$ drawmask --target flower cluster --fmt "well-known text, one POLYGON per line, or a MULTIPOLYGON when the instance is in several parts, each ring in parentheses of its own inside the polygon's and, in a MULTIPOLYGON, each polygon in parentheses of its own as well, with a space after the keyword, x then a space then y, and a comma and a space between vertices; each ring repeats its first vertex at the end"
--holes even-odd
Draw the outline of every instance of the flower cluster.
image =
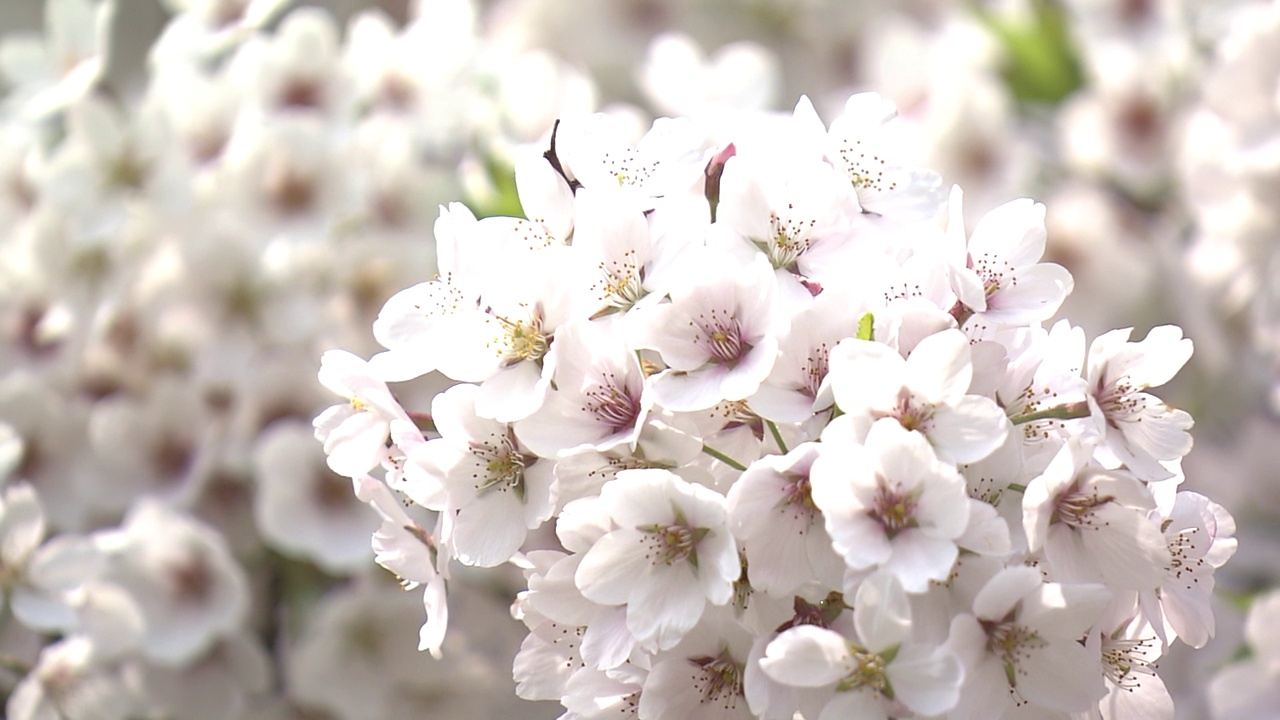
POLYGON ((1146 392, 1167 382, 1191 356, 1191 342, 1174 326, 1156 327, 1140 341, 1119 329, 1092 340, 1064 320, 1046 327, 1073 286, 1067 270, 1045 261, 1045 207, 1025 198, 998 206, 966 232, 961 192, 907 159, 891 102, 861 93, 827 126, 804 98, 790 115, 745 120, 712 131, 683 119, 662 119, 634 146, 607 115, 565 119, 551 132, 548 149, 517 158, 516 181, 525 218, 477 218, 458 203, 443 209, 435 227, 440 275, 393 295, 372 327, 383 350, 366 361, 338 349, 324 354, 320 381, 347 400, 314 419, 330 463, 384 519, 374 539, 378 562, 426 594, 420 647, 440 654, 448 617, 447 586, 453 565, 519 565, 529 582, 514 608, 530 632, 514 664, 521 697, 562 702, 572 719, 632 714, 644 718, 1014 717, 1034 710, 1044 717, 1172 718, 1172 703, 1153 667, 1176 639, 1198 648, 1213 634, 1212 575, 1236 549, 1231 515, 1202 495, 1179 491, 1192 417, 1146 392), (387 385, 436 373, 448 382, 426 411, 404 408, 387 385), (531 534, 553 519, 558 548, 541 550, 531 534))

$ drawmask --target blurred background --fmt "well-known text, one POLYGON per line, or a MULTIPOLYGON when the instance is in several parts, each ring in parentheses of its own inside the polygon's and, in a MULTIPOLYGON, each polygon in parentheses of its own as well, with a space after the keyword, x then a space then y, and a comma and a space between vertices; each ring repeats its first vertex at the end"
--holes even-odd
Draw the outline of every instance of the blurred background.
MULTIPOLYGON (((1280 582, 1280 2, 1229 0, 616 0, 331 0, 2 0, 0 10, 0 479, 7 483, 0 519, 0 694, 10 696, 8 717, 34 717, 44 701, 68 718, 557 718, 559 706, 516 699, 509 664, 525 633, 508 609, 522 582, 518 573, 460 573, 443 661, 415 651, 422 601, 373 564, 368 539, 378 520, 326 466, 309 421, 337 399, 315 382, 322 351, 376 352, 369 326, 391 293, 435 275, 432 227, 440 205, 462 200, 479 215, 519 213, 511 167, 518 148, 544 145, 556 116, 600 110, 629 120, 638 139, 656 116, 683 115, 711 124, 730 113, 788 111, 806 94, 829 121, 852 92, 872 89, 896 101, 918 163, 964 187, 966 222, 1015 197, 1031 196, 1048 206, 1048 257, 1073 272, 1076 289, 1061 313, 1094 337, 1112 328, 1179 324, 1195 343, 1194 358, 1160 397, 1197 418, 1184 484, 1226 506, 1238 520, 1239 554, 1218 573, 1218 636, 1201 652, 1179 645, 1160 665, 1182 719, 1227 717, 1210 706, 1205 687, 1230 662, 1251 656, 1242 626, 1252 598, 1280 582), (72 628, 92 635, 96 654, 52 641, 72 628), (112 598, 123 588, 144 611, 139 619, 112 598)), ((429 407, 430 381, 406 389, 405 406, 429 407)))

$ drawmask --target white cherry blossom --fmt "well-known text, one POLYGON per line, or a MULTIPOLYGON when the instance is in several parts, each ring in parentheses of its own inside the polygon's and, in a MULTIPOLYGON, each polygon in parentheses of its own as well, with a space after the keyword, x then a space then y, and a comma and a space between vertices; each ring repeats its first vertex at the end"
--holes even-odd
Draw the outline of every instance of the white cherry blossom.
POLYGON ((1110 466, 1121 463, 1145 481, 1169 479, 1174 474, 1161 463, 1180 459, 1191 449, 1191 438, 1188 432, 1193 422, 1191 416, 1184 411, 1172 408, 1144 390, 1166 383, 1185 363, 1192 353, 1192 342, 1175 326, 1162 326, 1152 329, 1141 342, 1129 342, 1130 330, 1114 330, 1096 338, 1089 348, 1086 379, 1089 387, 1089 400, 1097 426, 1104 439, 1102 448, 1111 454, 1104 460, 1110 466))
POLYGON ((923 592, 931 581, 946 579, 959 552, 955 540, 965 531, 969 509, 964 480, 953 467, 940 461, 922 435, 906 430, 889 418, 874 423, 862 446, 823 436, 822 448, 809 473, 813 501, 822 512, 833 546, 850 569, 882 568, 897 579, 908 592, 923 592))
POLYGON ((965 666, 965 683, 958 703, 947 717, 964 719, 1017 717, 1019 708, 1029 703, 1046 712, 1086 712, 1106 694, 1100 659, 1079 643, 1098 620, 1109 597, 1103 586, 1045 583, 1036 569, 1028 567, 1010 567, 999 571, 982 587, 973 600, 973 613, 954 616, 948 644, 965 666))
POLYGON ((625 470, 601 490, 601 507, 615 526, 588 550, 575 575, 575 582, 586 598, 605 605, 626 605, 627 626, 642 646, 669 649, 697 624, 707 606, 728 604, 741 568, 728 526, 724 498, 715 492, 686 482, 666 470, 625 470))
POLYGON ((969 343, 963 334, 953 329, 929 335, 920 341, 905 360, 893 349, 881 343, 854 338, 844 340, 832 350, 828 361, 831 386, 836 404, 844 413, 854 438, 864 436, 879 418, 893 418, 904 428, 921 433, 932 445, 941 459, 954 462, 971 462, 982 459, 1002 444, 1008 431, 1008 422, 1000 408, 990 398, 968 394, 973 372, 969 343))
POLYGON ((420 466, 429 478, 443 484, 446 501, 443 512, 452 519, 452 530, 448 537, 457 556, 463 563, 488 567, 501 564, 511 559, 523 544, 527 533, 550 517, 555 504, 553 463, 538 458, 521 445, 511 425, 477 416, 476 409, 480 388, 462 383, 437 396, 432 405, 432 416, 442 437, 423 444, 410 453, 405 463, 420 466))
POLYGON ((772 268, 761 255, 748 265, 742 267, 729 255, 708 251, 704 253, 687 253, 682 260, 688 283, 671 287, 672 302, 644 309, 644 337, 638 345, 656 350, 669 368, 652 380, 656 403, 675 411, 707 410, 722 401, 744 400, 756 391, 773 366, 777 352, 777 335, 780 314, 774 299, 778 290, 772 268))

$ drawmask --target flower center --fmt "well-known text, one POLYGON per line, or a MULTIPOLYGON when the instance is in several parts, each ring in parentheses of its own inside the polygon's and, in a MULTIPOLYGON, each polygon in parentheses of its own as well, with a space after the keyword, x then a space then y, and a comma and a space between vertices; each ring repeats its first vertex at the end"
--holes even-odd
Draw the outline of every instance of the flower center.
POLYGON ((617 310, 626 311, 633 307, 646 293, 643 287, 644 268, 637 266, 634 248, 624 252, 621 260, 613 259, 599 263, 598 268, 602 278, 594 287, 601 301, 606 304, 607 311, 617 310))
POLYGON ((992 256, 986 252, 977 258, 970 257, 970 265, 982 280, 985 294, 988 298, 1001 288, 1008 276, 1010 288, 1017 284, 1016 277, 1012 276, 1012 266, 1006 261, 998 257, 992 256))
POLYGON ((809 396, 816 398, 822 383, 829 371, 829 357, 830 349, 826 343, 821 343, 818 347, 814 348, 806 361, 804 372, 805 389, 809 396))
POLYGON ((927 432, 934 414, 934 408, 917 402, 908 388, 904 387, 900 389, 896 406, 889 412, 887 416, 896 418, 905 429, 913 431, 927 432))
POLYGON ((624 387, 620 390, 616 376, 612 373, 607 373, 605 378, 606 384, 596 386, 586 392, 587 404, 582 407, 582 411, 591 413, 614 432, 633 428, 640 413, 640 400, 632 396, 624 387))
POLYGON ((726 648, 716 658, 708 657, 690 658, 688 662, 701 669, 701 676, 694 675, 694 682, 702 688, 700 704, 713 703, 721 703, 726 710, 735 708, 740 698, 744 698, 743 688, 744 666, 734 660, 726 648))
MULTIPOLYGON (((1198 584, 1206 566, 1204 557, 1188 556, 1192 553, 1204 553, 1204 547, 1198 535, 1202 530, 1197 527, 1180 529, 1167 543, 1170 554, 1170 564, 1166 569, 1168 576, 1184 585, 1188 590, 1198 584)), ((1168 520, 1162 529, 1167 530, 1168 520)))
POLYGON ((666 525, 657 523, 636 528, 644 534, 644 544, 648 547, 644 556, 655 564, 661 563, 669 566, 686 559, 696 567, 698 563, 696 552, 696 545, 711 532, 708 528, 692 528, 681 514, 677 511, 677 517, 673 523, 666 525))
POLYGON ((865 688, 892 697, 892 693, 886 673, 888 661, 880 655, 869 651, 851 642, 846 642, 850 654, 846 662, 849 672, 837 683, 836 690, 844 692, 865 688))
POLYGON ((892 488, 884 478, 879 477, 871 515, 882 525, 887 537, 892 538, 904 529, 918 526, 914 514, 918 501, 917 493, 904 490, 901 486, 896 484, 892 488))
POLYGON ((540 361, 548 352, 551 341, 550 335, 542 331, 542 318, 535 313, 529 320, 512 320, 498 316, 505 333, 497 340, 498 352, 502 355, 504 368, 525 360, 540 361))
POLYGON ((1054 510, 1054 521, 1062 522, 1076 529, 1100 527, 1094 516, 1098 509, 1107 503, 1114 501, 1114 496, 1101 496, 1096 489, 1089 492, 1068 492, 1059 499, 1054 510))
POLYGON ((661 161, 656 160, 649 164, 643 163, 635 150, 628 149, 616 156, 612 153, 605 153, 602 159, 604 164, 617 182, 619 187, 632 187, 643 186, 653 175, 661 161))
POLYGON ((896 181, 886 181, 884 177, 885 160, 872 151, 869 156, 867 150, 861 147, 861 140, 854 139, 852 145, 844 145, 838 151, 845 168, 845 172, 856 191, 891 191, 897 189, 896 181))
POLYGON ((476 493, 490 491, 503 492, 512 491, 523 501, 525 492, 524 473, 526 468, 538 460, 535 456, 526 455, 518 451, 515 440, 510 431, 504 436, 490 436, 496 442, 470 442, 470 449, 480 462, 480 471, 474 476, 476 493))
POLYGON ((789 510, 812 517, 817 514, 817 508, 812 498, 810 477, 806 474, 796 473, 786 473, 782 476, 784 480, 782 498, 776 508, 783 510, 789 510))
POLYGON ((1001 659, 1010 688, 1016 688, 1019 662, 1027 659, 1029 650, 1044 648, 1047 644, 1035 632, 1023 626, 1010 622, 996 624, 983 621, 983 626, 987 630, 988 640, 987 649, 1001 659))
POLYGON ((1155 671, 1151 664, 1145 657, 1144 652, 1150 647, 1151 639, 1112 639, 1104 636, 1102 642, 1102 652, 1104 675, 1120 688, 1132 691, 1141 685, 1141 676, 1155 676, 1155 671))
MULTIPOLYGON (((771 240, 762 248, 775 269, 793 269, 800 255, 809 249, 810 245, 809 235, 816 224, 816 219, 796 221, 790 218, 781 219, 776 212, 770 211, 771 240)), ((788 204, 788 210, 792 209, 792 205, 788 204)))
POLYGON ((713 309, 708 319, 704 316, 699 318, 702 331, 699 338, 712 357, 711 362, 734 366, 752 346, 744 340, 740 322, 728 313, 713 309))

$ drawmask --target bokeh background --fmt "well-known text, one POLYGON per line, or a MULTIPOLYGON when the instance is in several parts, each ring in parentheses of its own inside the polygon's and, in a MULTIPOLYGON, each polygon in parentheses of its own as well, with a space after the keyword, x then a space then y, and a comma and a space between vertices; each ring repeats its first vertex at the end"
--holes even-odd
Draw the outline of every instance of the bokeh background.
MULTIPOLYGON (((366 357, 377 350, 368 328, 387 296, 436 272, 431 229, 440 204, 461 200, 481 215, 519 212, 510 167, 519 147, 543 146, 556 116, 598 110, 630 119, 638 138, 656 116, 683 115, 715 124, 733 113, 789 111, 803 93, 830 120, 853 91, 874 90, 896 101, 918 162, 964 188, 967 222, 1011 198, 1031 196, 1048 205, 1049 257, 1072 270, 1076 289, 1061 312, 1093 337, 1111 328, 1179 324, 1197 347, 1191 362, 1160 396, 1197 418, 1184 484, 1226 506, 1238 520, 1239 554, 1218 573, 1218 636, 1200 652, 1178 645, 1160 666, 1183 719, 1216 717, 1205 690, 1226 664, 1250 657, 1242 625, 1251 600, 1280 581, 1280 2, 1227 0, 487 0, 272 2, 264 0, 2 0, 0 25, 0 481, 36 490, 44 521, 31 532, 31 501, 7 493, 0 521, 0 578, 7 599, 0 638, 0 696, 38 675, 49 693, 69 674, 63 718, 557 718, 560 707, 516 699, 509 666, 525 630, 508 612, 522 579, 515 572, 460 573, 443 661, 415 651, 422 604, 373 563, 367 540, 377 521, 326 466, 309 420, 335 400, 314 379, 322 351, 339 346, 366 357), (110 585, 146 598, 142 645, 99 663, 42 649, 71 628, 113 623, 110 585), (50 617, 36 630, 14 606, 18 586, 72 592, 73 619, 50 617), (70 579, 48 572, 51 554, 81 540, 99 549, 70 579), (143 704, 111 715, 122 688, 143 704)), ((434 389, 430 379, 404 391, 425 408, 434 389)))

